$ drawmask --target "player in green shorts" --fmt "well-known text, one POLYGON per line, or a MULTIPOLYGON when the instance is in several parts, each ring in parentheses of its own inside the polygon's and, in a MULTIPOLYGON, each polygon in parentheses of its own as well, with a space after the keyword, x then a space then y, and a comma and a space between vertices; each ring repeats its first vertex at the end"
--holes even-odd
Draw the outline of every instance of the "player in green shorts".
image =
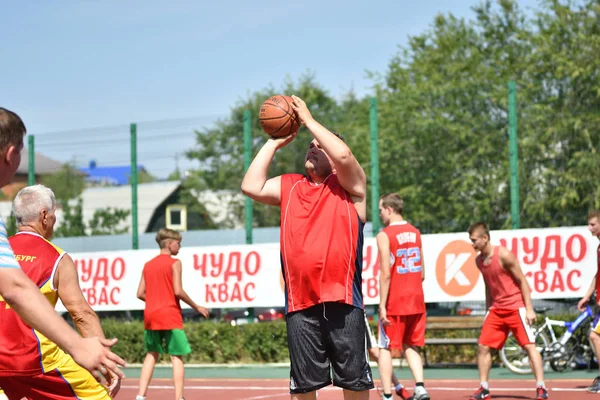
POLYGON ((178 254, 181 246, 181 234, 176 231, 162 228, 156 235, 156 240, 160 248, 160 254, 145 264, 137 293, 138 298, 147 303, 144 312, 144 323, 145 329, 144 340, 147 353, 142 367, 139 390, 136 400, 145 400, 148 387, 153 373, 154 367, 160 355, 165 353, 170 356, 173 367, 173 378, 177 400, 183 400, 184 369, 183 356, 192 352, 183 327, 183 321, 180 304, 180 300, 185 302, 202 315, 207 318, 210 310, 196 304, 182 288, 182 266, 181 261, 173 257, 178 254))

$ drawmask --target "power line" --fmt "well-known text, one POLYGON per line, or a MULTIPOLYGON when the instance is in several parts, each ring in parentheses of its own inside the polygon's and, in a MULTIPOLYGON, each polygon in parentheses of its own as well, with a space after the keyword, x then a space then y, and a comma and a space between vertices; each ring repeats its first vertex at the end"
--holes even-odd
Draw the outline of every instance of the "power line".
MULTIPOLYGON (((45 148, 68 147, 75 146, 103 144, 112 145, 119 142, 128 142, 130 138, 129 136, 123 136, 121 141, 113 141, 105 139, 81 140, 76 140, 68 139, 63 142, 54 140, 47 143, 41 142, 40 144, 36 139, 36 145, 42 146, 45 148)), ((165 133, 157 135, 143 136, 142 137, 138 136, 138 145, 142 144, 149 141, 156 141, 163 140, 167 137, 177 136, 182 137, 191 137, 195 138, 195 133, 191 132, 172 132, 167 134, 165 133)))

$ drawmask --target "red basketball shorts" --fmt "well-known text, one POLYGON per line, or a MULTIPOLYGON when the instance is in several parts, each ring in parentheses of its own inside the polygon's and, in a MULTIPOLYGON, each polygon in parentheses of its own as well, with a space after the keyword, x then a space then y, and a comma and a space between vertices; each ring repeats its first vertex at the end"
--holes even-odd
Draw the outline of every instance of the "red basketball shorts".
POLYGON ((479 340, 479 344, 495 349, 501 349, 503 346, 510 332, 512 332, 521 347, 526 345, 535 343, 535 337, 533 331, 526 321, 526 309, 523 307, 515 310, 508 310, 490 309, 487 314, 484 320, 479 340))
POLYGON ((380 320, 379 325, 379 337, 378 344, 380 348, 389 349, 402 349, 403 345, 418 346, 425 346, 426 313, 401 316, 388 316, 387 319, 392 323, 385 327, 380 320))

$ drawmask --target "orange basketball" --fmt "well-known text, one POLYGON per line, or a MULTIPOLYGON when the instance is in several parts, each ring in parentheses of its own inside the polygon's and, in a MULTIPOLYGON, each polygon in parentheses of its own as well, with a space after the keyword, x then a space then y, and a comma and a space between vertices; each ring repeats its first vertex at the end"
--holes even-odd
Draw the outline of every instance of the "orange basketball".
POLYGON ((300 125, 299 119, 291 105, 293 101, 290 96, 276 95, 265 101, 261 106, 259 113, 259 121, 262 128, 266 133, 275 138, 289 135, 297 131, 300 125))

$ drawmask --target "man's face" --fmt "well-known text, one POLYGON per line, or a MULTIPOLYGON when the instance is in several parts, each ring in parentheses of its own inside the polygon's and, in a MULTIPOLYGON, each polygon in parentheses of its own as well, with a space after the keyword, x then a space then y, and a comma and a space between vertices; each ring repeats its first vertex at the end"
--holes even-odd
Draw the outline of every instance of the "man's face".
POLYGON ((23 148, 23 141, 17 146, 9 146, 5 153, 0 161, 0 187, 4 186, 11 182, 20 164, 21 160, 21 152, 23 148))
POLYGON ((384 226, 388 226, 390 222, 391 208, 389 207, 384 207, 381 200, 379 202, 379 215, 380 219, 384 226))
POLYGON ((484 233, 479 230, 475 230, 470 236, 470 239, 472 243, 473 248, 477 251, 480 252, 484 249, 487 244, 489 240, 486 234, 484 233))
POLYGON ((181 246, 181 242, 176 240, 171 240, 168 245, 170 251, 172 255, 176 255, 179 253, 181 246))
POLYGON ((331 173, 333 168, 333 164, 328 156, 324 151, 315 138, 309 143, 309 148, 306 154, 305 159, 305 167, 307 171, 309 170, 313 171, 318 174, 327 176, 331 173))
POLYGON ((598 218, 594 217, 589 220, 588 221, 588 228, 591 233, 596 237, 600 237, 600 222, 598 218))

